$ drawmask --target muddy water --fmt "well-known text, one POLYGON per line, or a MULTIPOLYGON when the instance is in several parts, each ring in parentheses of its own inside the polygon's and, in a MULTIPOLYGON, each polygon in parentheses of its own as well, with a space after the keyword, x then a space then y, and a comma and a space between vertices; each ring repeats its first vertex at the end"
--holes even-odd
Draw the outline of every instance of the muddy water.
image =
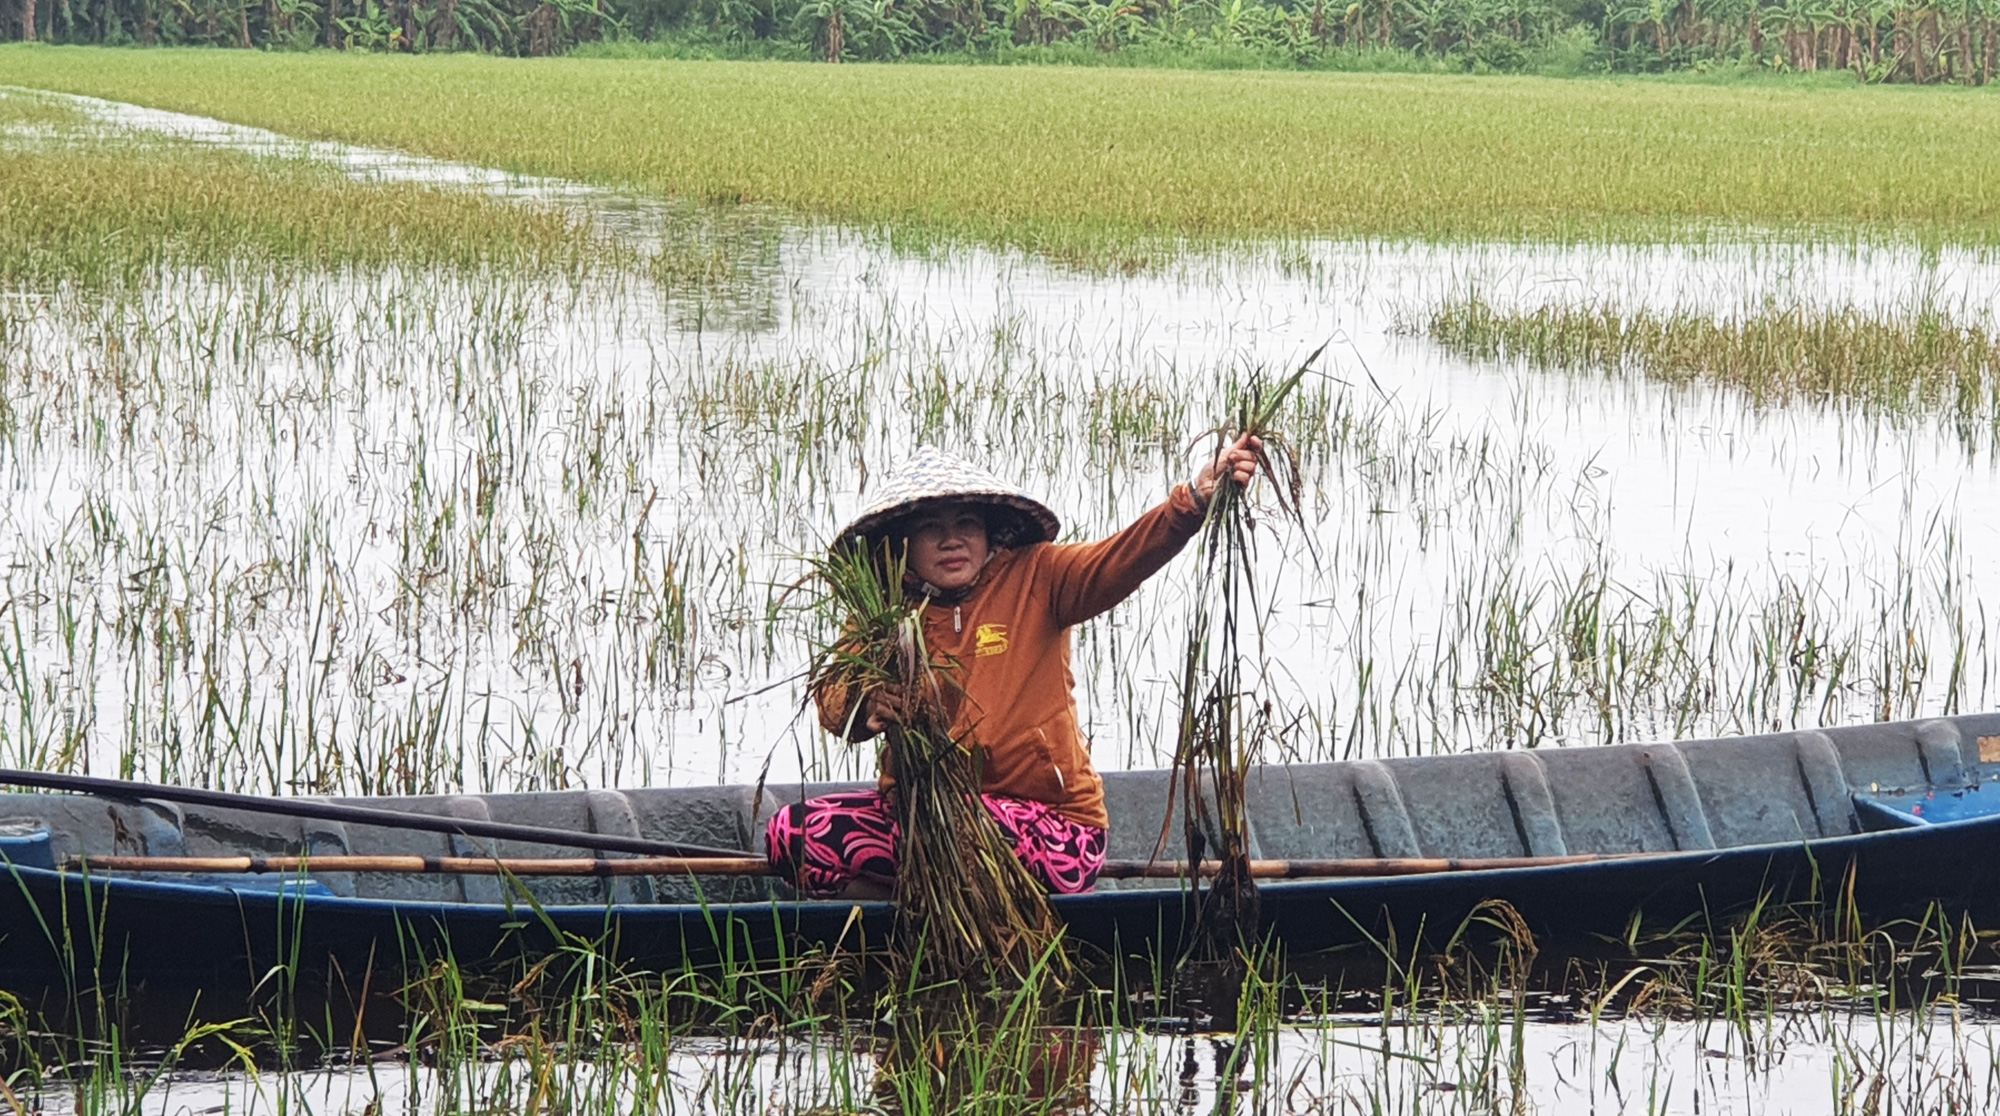
MULTIPOLYGON (((107 129, 327 163, 359 179, 440 183, 589 213, 604 235, 651 247, 715 240, 742 252, 729 281, 698 292, 628 280, 567 284, 387 274, 291 279, 265 321, 244 308, 252 281, 189 272, 167 277, 135 313, 159 360, 212 367, 221 388, 160 387, 150 445, 90 445, 91 403, 44 417, 66 433, 17 450, 3 514, 19 527, 14 568, 85 582, 68 604, 144 621, 148 585, 197 620, 179 674, 106 637, 81 677, 50 592, 25 654, 48 674, 31 734, 65 722, 99 770, 135 755, 142 769, 216 771, 222 781, 356 786, 312 753, 345 738, 387 790, 392 769, 470 785, 704 781, 865 770, 800 724, 797 673, 815 626, 783 589, 885 470, 919 440, 952 446, 1047 496, 1075 538, 1106 533, 1192 472, 1192 442, 1223 413, 1224 384, 1327 346, 1300 429, 1310 529, 1268 535, 1270 689, 1303 725, 1287 749, 1302 757, 1576 744, 1924 713, 1986 704, 1993 671, 1980 590, 2000 577, 1991 432, 1831 406, 1755 407, 1731 391, 1542 373, 1455 358, 1412 333, 1429 307, 1471 291, 1502 304, 1584 303, 1725 311, 1751 305, 1940 306, 1977 321, 2000 310, 2000 264, 1981 254, 1751 242, 1633 247, 1302 243, 1197 253, 1154 274, 1093 275, 979 247, 902 254, 864 232, 689 207, 84 99, 68 99, 107 129), (220 702, 282 741, 291 761, 260 765, 240 741, 187 745, 204 708, 220 702), (53 561, 88 519, 114 557, 112 571, 53 561), (1665 639, 1682 665, 1617 675, 1609 662, 1665 639), (1591 655, 1573 649, 1580 601, 1609 641, 1591 655), (233 357, 186 323, 239 320, 233 357), (1842 665, 1787 681, 1801 642, 1842 665), (483 491, 502 508, 478 531, 463 522, 483 491), (277 340, 308 326, 332 340, 310 353, 277 340), (213 586, 265 579, 252 608, 213 586), (133 727, 139 709, 171 726, 157 739, 133 727), (170 561, 157 539, 201 538, 170 561)), ((1104 767, 1158 765, 1191 563, 1183 562, 1079 639, 1079 690, 1104 767)), ((32 321, 27 363, 99 358, 104 330, 50 311, 32 321)))

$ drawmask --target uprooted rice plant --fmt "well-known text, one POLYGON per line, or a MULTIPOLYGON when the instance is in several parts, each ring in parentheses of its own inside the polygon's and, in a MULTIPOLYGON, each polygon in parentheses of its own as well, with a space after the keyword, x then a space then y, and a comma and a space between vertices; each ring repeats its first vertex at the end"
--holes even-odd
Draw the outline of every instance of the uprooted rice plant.
POLYGON ((929 649, 922 618, 930 600, 905 593, 906 552, 888 539, 872 550, 867 540, 858 540, 817 563, 818 583, 844 620, 837 638, 815 657, 812 685, 849 709, 850 736, 869 699, 886 690, 897 694, 902 716, 882 729, 881 764, 897 779, 893 803, 897 824, 897 951, 907 986, 963 985, 974 992, 994 988, 1020 990, 1043 965, 1061 971, 1057 923, 1040 884, 1029 874, 980 800, 980 763, 972 748, 955 734, 948 687, 954 684, 951 669, 929 649))
MULTIPOLYGON (((1258 702, 1270 673, 1261 637, 1266 605, 1260 600, 1255 568, 1257 517, 1250 502, 1250 488, 1228 471, 1216 478, 1195 547, 1199 573, 1179 685, 1179 722, 1172 762, 1184 836, 1185 864, 1218 863, 1216 875, 1205 884, 1198 874, 1188 884, 1196 894, 1196 931, 1192 959, 1222 963, 1238 979, 1258 922, 1258 887, 1251 874, 1247 785, 1253 766, 1260 762, 1267 738, 1275 733, 1269 702, 1258 702)), ((1281 420, 1287 404, 1323 352, 1321 348, 1290 375, 1272 382, 1255 375, 1242 388, 1229 423, 1214 433, 1216 457, 1239 450, 1252 453, 1285 526, 1303 527, 1303 484, 1281 420)))

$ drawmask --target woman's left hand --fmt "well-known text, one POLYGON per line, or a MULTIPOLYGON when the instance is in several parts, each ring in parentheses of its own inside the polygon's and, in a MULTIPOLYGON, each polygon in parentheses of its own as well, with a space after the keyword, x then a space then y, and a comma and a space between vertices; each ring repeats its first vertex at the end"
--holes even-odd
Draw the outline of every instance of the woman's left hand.
POLYGON ((1232 476, 1239 486, 1246 485, 1256 474, 1258 455, 1262 448, 1262 440, 1246 433, 1232 445, 1223 450, 1198 473, 1192 485, 1192 491, 1197 501, 1205 506, 1212 497, 1219 480, 1224 476, 1232 476))

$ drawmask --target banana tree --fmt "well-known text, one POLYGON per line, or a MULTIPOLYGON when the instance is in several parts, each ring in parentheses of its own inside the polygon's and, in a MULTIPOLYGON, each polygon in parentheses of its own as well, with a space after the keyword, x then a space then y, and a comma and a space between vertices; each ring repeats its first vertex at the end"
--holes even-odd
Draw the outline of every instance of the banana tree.
POLYGON ((384 7, 373 0, 360 0, 356 13, 336 20, 345 48, 375 51, 396 49, 400 42, 401 30, 384 7))
POLYGON ((841 63, 848 54, 848 24, 858 20, 865 23, 872 14, 867 0, 808 0, 799 7, 794 17, 794 29, 810 39, 820 57, 829 63, 841 63))
POLYGON ((1673 10, 1666 0, 1627 0, 1615 8, 1607 10, 1607 33, 1613 23, 1628 28, 1628 45, 1633 45, 1638 35, 1650 32, 1658 59, 1664 63, 1667 55, 1667 22, 1673 10))
POLYGON ((1008 18, 1008 26, 1016 41, 1046 46, 1068 36, 1083 23, 1082 5, 1072 0, 1015 0, 1008 18))
POLYGON ((272 38, 280 41, 285 45, 307 46, 317 41, 321 30, 317 6, 310 0, 273 0, 272 6, 275 14, 272 38))
POLYGON ((1755 0, 1694 0, 1693 15, 1697 25, 1695 33, 1706 40, 1709 51, 1718 55, 1723 53, 1725 37, 1735 40, 1739 35, 1747 40, 1747 19, 1755 0))
POLYGON ((1975 83, 1977 72, 1974 44, 1975 14, 1973 0, 1938 0, 1940 71, 1945 80, 1963 84, 1975 83))
POLYGON ((1897 11, 1897 34, 1896 61, 1898 68, 1907 65, 1911 81, 1921 84, 1930 82, 1938 62, 1938 49, 1936 39, 1936 9, 1931 3, 1920 1, 1897 11))
POLYGON ((1980 52, 1979 85, 1991 85, 1995 75, 1996 57, 2000 55, 2000 41, 1996 41, 1996 31, 2000 31, 2000 0, 1972 0, 1972 16, 1978 20, 1980 28, 1980 52))
POLYGON ((1139 7, 1114 0, 1107 3, 1094 0, 1081 10, 1082 26, 1076 33, 1077 37, 1087 40, 1100 51, 1113 52, 1138 40, 1144 33, 1146 26, 1139 7))
POLYGON ((1403 0, 1400 9, 1404 29, 1415 41, 1420 51, 1433 54, 1442 54, 1453 23, 1449 0, 1403 0))
POLYGON ((850 5, 850 15, 845 24, 848 50, 860 57, 879 60, 899 57, 917 45, 921 36, 896 6, 895 0, 861 0, 850 5))
POLYGON ((1209 30, 1210 36, 1217 42, 1240 46, 1244 40, 1245 23, 1251 13, 1246 9, 1245 0, 1217 0, 1212 4, 1213 16, 1209 30))
POLYGON ((391 43, 398 33, 391 14, 381 0, 354 0, 352 14, 343 18, 340 25, 343 48, 351 50, 378 51, 391 49, 391 43))
POLYGON ((429 34, 432 44, 442 49, 453 49, 462 44, 496 52, 510 52, 517 49, 518 37, 512 17, 491 0, 441 0, 431 20, 429 34))
POLYGON ((1776 13, 1783 32, 1788 63, 1796 70, 1809 71, 1817 69, 1819 30, 1825 24, 1833 21, 1837 17, 1823 0, 1786 0, 1776 13))
POLYGON ((771 31, 779 21, 777 12, 768 0, 714 0, 702 16, 711 31, 723 37, 747 40, 763 37, 771 31))
POLYGON ((1861 71, 1865 81, 1878 83, 1886 80, 1895 67, 1894 57, 1884 59, 1881 32, 1885 23, 1894 27, 1901 0, 1855 0, 1861 29, 1865 36, 1865 61, 1861 71))

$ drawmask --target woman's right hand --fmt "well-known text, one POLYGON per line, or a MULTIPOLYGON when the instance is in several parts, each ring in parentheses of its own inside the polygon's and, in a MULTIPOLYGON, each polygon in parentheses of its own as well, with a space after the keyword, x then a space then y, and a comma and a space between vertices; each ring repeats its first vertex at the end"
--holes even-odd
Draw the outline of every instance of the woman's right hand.
POLYGON ((881 733, 889 724, 903 724, 904 714, 903 694, 900 687, 885 685, 869 692, 865 698, 863 709, 866 727, 871 734, 881 733))
POLYGON ((1262 440, 1252 434, 1243 434, 1232 444, 1218 451, 1217 455, 1198 472, 1190 487, 1198 504, 1205 508, 1211 499, 1218 484, 1226 476, 1231 478, 1240 486, 1247 485, 1256 473, 1259 455, 1263 450, 1262 440))

